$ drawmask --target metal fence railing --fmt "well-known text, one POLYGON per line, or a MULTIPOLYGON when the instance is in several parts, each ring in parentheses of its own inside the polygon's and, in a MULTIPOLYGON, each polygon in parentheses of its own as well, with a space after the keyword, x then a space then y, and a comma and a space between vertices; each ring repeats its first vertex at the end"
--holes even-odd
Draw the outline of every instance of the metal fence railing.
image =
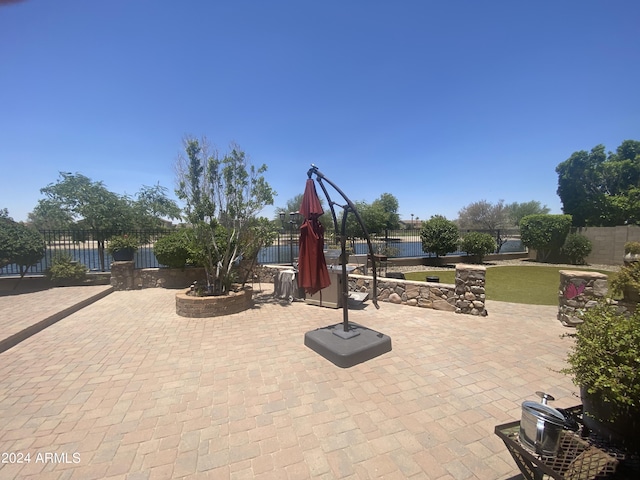
MULTIPOLYGON (((40 230, 46 245, 45 253, 42 259, 27 270, 27 274, 44 274, 56 255, 69 255, 73 260, 85 265, 89 270, 94 272, 109 271, 112 258, 104 248, 105 244, 104 239, 116 234, 124 233, 141 239, 141 243, 135 255, 136 266, 140 268, 151 268, 160 266, 153 252, 153 243, 162 236, 168 234, 171 230, 153 230, 122 232, 97 232, 86 230, 40 230)), ((20 275, 19 265, 11 264, 0 269, 0 276, 7 275, 20 275)))
MULTIPOLYGON (((433 254, 425 253, 422 248, 422 242, 419 229, 406 229, 402 230, 389 230, 383 234, 370 235, 374 252, 398 258, 434 256, 433 254)), ((272 246, 263 248, 258 257, 258 261, 263 264, 274 263, 291 263, 291 258, 298 257, 298 243, 297 232, 282 233, 272 246)), ((513 252, 525 252, 526 250, 520 242, 519 230, 515 229, 511 230, 502 229, 493 231, 483 230, 475 230, 485 233, 489 233, 496 238, 496 242, 500 245, 499 253, 513 252)), ((365 239, 350 239, 348 245, 354 254, 368 254, 368 249, 365 239)), ((326 245, 336 244, 332 235, 325 235, 326 245)), ((459 251, 451 253, 454 255, 465 254, 459 251)), ((470 230, 465 230, 460 232, 462 236, 470 230)))
MULTIPOLYGON (((39 262, 28 269, 27 274, 44 274, 57 254, 66 253, 74 260, 87 266, 89 270, 94 272, 109 271, 112 258, 107 252, 101 257, 101 245, 105 245, 101 239, 107 238, 114 233, 74 230, 48 230, 39 232, 44 236, 46 247, 45 255, 39 262)), ((396 258, 433 256, 431 254, 423 252, 420 231, 416 229, 390 230, 381 235, 371 235, 372 244, 375 252, 396 258)), ((282 232, 272 245, 260 250, 257 261, 261 264, 289 264, 299 254, 298 231, 282 232)), ((157 239, 171 232, 171 230, 128 231, 127 234, 143 239, 135 257, 136 268, 156 268, 160 266, 153 250, 153 245, 157 239)), ((503 243, 500 252, 524 252, 517 230, 501 230, 493 233, 503 243)), ((350 250, 357 254, 368 254, 366 241, 361 239, 349 239, 350 250)), ((17 265, 13 264, 0 268, 0 276, 19 275, 21 271, 17 265)), ((337 249, 336 243, 332 235, 328 234, 325 239, 328 247, 337 249)), ((464 252, 454 252, 459 254, 464 252)))

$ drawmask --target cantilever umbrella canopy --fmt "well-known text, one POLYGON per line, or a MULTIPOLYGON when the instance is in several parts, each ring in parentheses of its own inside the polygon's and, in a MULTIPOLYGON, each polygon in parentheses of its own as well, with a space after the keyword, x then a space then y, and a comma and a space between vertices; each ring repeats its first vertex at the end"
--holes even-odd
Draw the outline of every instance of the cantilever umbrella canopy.
POLYGON ((299 270, 298 279, 299 287, 303 288, 307 294, 313 294, 327 287, 331 284, 324 254, 324 229, 318 219, 324 212, 316 192, 314 179, 307 179, 304 193, 299 212, 305 219, 300 228, 299 270))

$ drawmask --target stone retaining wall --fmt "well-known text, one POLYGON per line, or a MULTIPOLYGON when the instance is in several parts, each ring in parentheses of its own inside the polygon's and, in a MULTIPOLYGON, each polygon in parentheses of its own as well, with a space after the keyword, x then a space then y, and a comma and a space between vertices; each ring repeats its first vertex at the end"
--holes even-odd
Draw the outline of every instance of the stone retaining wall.
MULTIPOLYGON (((379 301, 475 315, 486 316, 484 283, 486 270, 483 266, 459 264, 456 268, 456 285, 422 282, 378 277, 378 288, 377 297, 379 301)), ((148 288, 186 288, 194 282, 206 283, 204 269, 200 268, 173 269, 163 268, 135 269, 134 262, 113 262, 111 266, 111 284, 115 290, 126 290, 148 288)), ((278 271, 292 268, 289 266, 260 266, 255 269, 254 282, 272 283, 278 271)), ((348 277, 350 291, 365 291, 371 293, 373 277, 353 274, 348 277)))
MULTIPOLYGON (((378 301, 467 314, 483 316, 487 315, 485 304, 485 281, 486 267, 462 264, 456 267, 456 281, 455 285, 448 284, 392 279, 384 277, 377 277, 377 297, 378 301)), ((349 291, 366 292, 371 293, 373 280, 371 276, 355 275, 349 275, 349 291)))
POLYGON ((557 318, 564 326, 573 326, 582 323, 580 312, 591 308, 597 304, 599 300, 605 299, 607 292, 607 275, 596 272, 580 271, 560 270, 560 283, 558 292, 559 308, 557 318))
MULTIPOLYGON (((133 260, 126 262, 112 262, 111 267, 111 277, 110 284, 117 290, 126 290, 150 288, 187 288, 196 281, 200 284, 206 284, 206 275, 203 267, 188 267, 184 269, 166 268, 157 268, 135 269, 133 260)), ((254 268, 255 275, 254 282, 263 282, 272 283, 276 272, 279 268, 262 266, 254 268)), ((251 279, 246 283, 251 284, 251 279)))
POLYGON ((149 288, 186 288, 196 281, 200 283, 206 284, 206 280, 204 268, 198 267, 189 267, 184 269, 164 268, 157 268, 135 269, 133 260, 123 262, 113 262, 111 265, 111 284, 115 290, 127 290, 149 288))

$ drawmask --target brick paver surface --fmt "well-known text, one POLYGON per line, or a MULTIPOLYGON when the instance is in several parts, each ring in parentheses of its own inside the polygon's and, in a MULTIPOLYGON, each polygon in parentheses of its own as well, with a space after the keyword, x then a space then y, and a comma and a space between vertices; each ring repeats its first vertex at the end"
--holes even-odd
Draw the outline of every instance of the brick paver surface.
POLYGON ((113 288, 108 285, 98 285, 96 286, 77 286, 53 288, 26 293, 19 291, 5 290, 0 292, 0 346, 11 339, 15 335, 26 330, 31 327, 37 328, 38 323, 50 319, 54 320, 55 315, 68 309, 72 309, 83 301, 105 294, 113 288))
POLYGON ((557 308, 488 302, 489 317, 483 318, 389 304, 350 311, 350 320, 390 335, 393 343, 392 352, 348 369, 338 368, 302 344, 306 331, 342 321, 342 311, 296 303, 281 304, 266 296, 259 297, 254 308, 243 313, 211 319, 188 319, 175 315, 175 290, 150 289, 141 291, 114 292, 0 354, 0 478, 67 479, 265 478, 348 478, 505 479, 519 472, 494 430, 495 425, 520 418, 520 404, 540 389, 554 394, 558 408, 578 403, 570 379, 558 373, 571 340, 559 338, 565 330, 555 318, 557 308))

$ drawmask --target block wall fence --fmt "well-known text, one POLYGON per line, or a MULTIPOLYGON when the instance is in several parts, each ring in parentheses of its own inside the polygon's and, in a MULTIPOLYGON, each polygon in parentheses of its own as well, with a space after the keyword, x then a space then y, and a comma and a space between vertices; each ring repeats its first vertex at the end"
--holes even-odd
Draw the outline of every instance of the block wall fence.
POLYGON ((586 258, 587 263, 592 264, 619 265, 623 264, 624 250, 624 244, 628 242, 640 242, 640 226, 634 225, 627 226, 605 227, 585 227, 579 228, 577 233, 581 234, 588 238, 592 243, 593 248, 591 254, 586 258))

